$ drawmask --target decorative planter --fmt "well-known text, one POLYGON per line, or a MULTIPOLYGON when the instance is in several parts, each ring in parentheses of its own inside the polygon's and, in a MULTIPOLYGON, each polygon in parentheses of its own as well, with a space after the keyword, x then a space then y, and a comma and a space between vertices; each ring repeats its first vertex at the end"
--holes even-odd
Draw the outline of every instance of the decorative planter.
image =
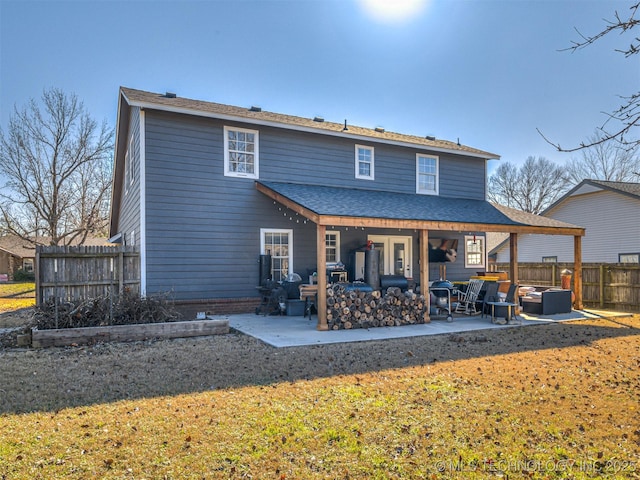
POLYGON ((177 338, 225 334, 229 332, 229 323, 227 319, 208 319, 203 320, 142 324, 90 327, 41 330, 31 329, 31 345, 36 348, 55 346, 62 346, 88 344, 112 341, 131 341, 155 338, 177 338))

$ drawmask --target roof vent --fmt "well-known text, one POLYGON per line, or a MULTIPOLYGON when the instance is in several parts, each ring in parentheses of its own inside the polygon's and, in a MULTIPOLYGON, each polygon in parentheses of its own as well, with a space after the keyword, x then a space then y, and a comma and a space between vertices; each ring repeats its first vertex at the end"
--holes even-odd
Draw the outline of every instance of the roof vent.
POLYGON ((436 137, 431 135, 427 135, 425 138, 428 140, 433 141, 437 138, 436 137))
POLYGON ((324 122, 324 118, 319 116, 315 116, 313 119, 313 121, 321 123, 324 122))
POLYGON ((168 98, 176 98, 176 93, 172 92, 168 92, 168 90, 165 94, 165 97, 168 98))
POLYGON ((249 110, 253 112, 260 112, 262 111, 261 107, 255 106, 251 106, 249 110))
POLYGON ((375 131, 379 133, 384 133, 385 131, 386 130, 382 127, 377 127, 376 126, 375 131))

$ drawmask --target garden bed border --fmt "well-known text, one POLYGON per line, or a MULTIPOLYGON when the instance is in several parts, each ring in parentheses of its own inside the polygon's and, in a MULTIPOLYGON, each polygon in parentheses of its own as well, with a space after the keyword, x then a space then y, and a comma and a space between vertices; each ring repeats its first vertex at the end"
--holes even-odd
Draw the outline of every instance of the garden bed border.
POLYGON ((133 341, 154 338, 177 338, 201 336, 225 334, 229 333, 229 319, 217 319, 209 317, 204 320, 198 320, 141 324, 72 328, 40 330, 36 328, 31 329, 31 346, 35 348, 54 346, 63 346, 91 344, 99 342, 120 341, 133 341))

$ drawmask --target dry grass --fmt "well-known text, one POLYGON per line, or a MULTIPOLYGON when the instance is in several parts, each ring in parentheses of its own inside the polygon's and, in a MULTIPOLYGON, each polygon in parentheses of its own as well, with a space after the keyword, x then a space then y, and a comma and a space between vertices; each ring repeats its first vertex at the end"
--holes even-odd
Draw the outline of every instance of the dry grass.
POLYGON ((475 333, 277 350, 242 334, 198 339, 104 345, 92 347, 0 351, 0 438, 0 478, 367 478, 638 478, 640 474, 640 315, 615 321, 597 320, 483 332, 482 338, 475 333))
MULTIPOLYGON (((32 282, 21 282, 19 283, 0 283, 0 313, 13 311, 19 309, 31 307, 35 306, 35 284, 32 282)), ((4 327, 0 324, 0 328, 4 327)))

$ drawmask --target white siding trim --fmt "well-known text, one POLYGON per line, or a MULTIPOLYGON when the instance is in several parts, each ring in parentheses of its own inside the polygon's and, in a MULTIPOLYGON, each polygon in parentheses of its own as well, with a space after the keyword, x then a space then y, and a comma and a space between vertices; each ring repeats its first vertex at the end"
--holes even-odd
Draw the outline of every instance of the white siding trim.
POLYGON ((147 280, 147 266, 146 243, 146 176, 145 172, 146 168, 146 143, 145 139, 146 135, 145 130, 145 113, 141 108, 140 113, 139 140, 139 178, 140 186, 139 190, 140 200, 139 202, 140 206, 140 292, 141 296, 146 296, 147 280))

